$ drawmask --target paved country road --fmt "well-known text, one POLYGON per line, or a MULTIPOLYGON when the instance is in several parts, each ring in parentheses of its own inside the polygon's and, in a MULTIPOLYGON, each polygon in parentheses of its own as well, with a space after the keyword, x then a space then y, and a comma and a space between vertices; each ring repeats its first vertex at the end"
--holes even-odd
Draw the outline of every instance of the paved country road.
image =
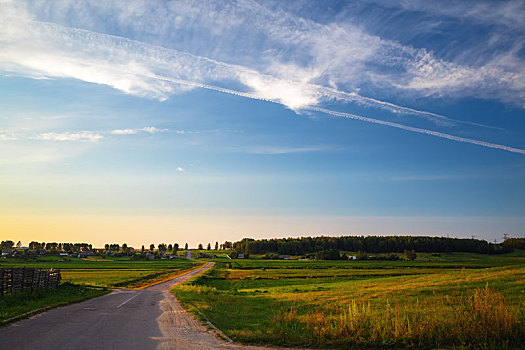
POLYGON ((160 349, 268 349, 240 345, 226 342, 218 339, 190 314, 185 312, 169 289, 175 285, 181 283, 210 268, 212 263, 207 264, 187 274, 142 290, 116 290, 109 294, 79 303, 57 308, 15 323, 8 327, 0 328, 0 349, 69 349, 160 349))

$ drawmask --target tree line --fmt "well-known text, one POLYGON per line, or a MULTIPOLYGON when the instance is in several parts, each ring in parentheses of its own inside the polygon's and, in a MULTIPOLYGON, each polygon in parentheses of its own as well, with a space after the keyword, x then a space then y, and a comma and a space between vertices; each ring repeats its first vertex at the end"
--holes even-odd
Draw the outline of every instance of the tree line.
MULTIPOLYGON (((44 250, 50 252, 71 252, 80 251, 84 249, 93 250, 92 244, 84 243, 73 243, 43 242, 31 241, 28 246, 29 250, 34 251, 44 250)), ((130 253, 139 250, 129 247, 125 242, 121 245, 117 243, 106 243, 103 248, 106 252, 123 253, 130 253)), ((176 253, 180 248, 178 243, 171 244, 161 243, 156 246, 153 244, 148 245, 150 253, 156 249, 161 252, 172 252, 176 253)), ((14 249, 22 247, 22 243, 19 241, 15 245, 15 242, 11 240, 0 241, 0 250, 5 251, 10 251, 14 249)), ((223 244, 219 244, 219 242, 215 242, 214 246, 215 250, 227 250, 232 249, 233 243, 229 241, 225 241, 223 244)), ((206 249, 209 250, 213 249, 211 243, 208 243, 206 249)), ((143 244, 140 250, 143 254, 146 249, 143 244)), ((188 243, 185 243, 184 250, 188 250, 189 248, 188 243)), ((197 249, 204 250, 203 245, 199 244, 197 249)))
POLYGON ((286 255, 301 255, 323 251, 335 250, 352 252, 385 253, 402 253, 409 251, 436 253, 457 252, 463 252, 489 254, 496 254, 509 252, 516 248, 524 247, 523 239, 508 238, 501 244, 490 243, 484 240, 474 239, 421 236, 354 236, 332 237, 321 236, 317 237, 287 238, 254 240, 248 237, 233 243, 233 249, 239 253, 248 254, 261 254, 274 253, 286 255))

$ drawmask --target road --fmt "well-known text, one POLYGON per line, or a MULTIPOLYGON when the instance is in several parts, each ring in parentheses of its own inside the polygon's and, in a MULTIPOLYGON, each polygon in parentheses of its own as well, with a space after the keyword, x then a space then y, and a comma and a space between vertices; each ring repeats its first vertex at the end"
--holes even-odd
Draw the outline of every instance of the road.
POLYGON ((0 349, 69 349, 159 349, 269 349, 244 346, 220 340, 191 315, 184 311, 169 289, 175 285, 181 283, 210 268, 212 263, 206 265, 187 274, 157 285, 141 290, 116 290, 109 294, 79 303, 57 308, 17 322, 8 327, 0 328, 0 349))

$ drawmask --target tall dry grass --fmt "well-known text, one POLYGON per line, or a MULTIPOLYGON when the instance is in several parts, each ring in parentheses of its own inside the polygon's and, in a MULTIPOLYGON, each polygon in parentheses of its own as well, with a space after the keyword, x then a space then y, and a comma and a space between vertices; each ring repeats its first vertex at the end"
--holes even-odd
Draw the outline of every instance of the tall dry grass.
POLYGON ((525 337, 524 312, 524 303, 513 306, 506 302, 502 293, 487 286, 470 293, 453 296, 432 296, 421 302, 417 299, 403 303, 399 302, 392 303, 388 301, 363 301, 355 300, 342 309, 332 305, 332 310, 312 309, 300 315, 297 310, 292 308, 287 313, 276 315, 275 320, 291 337, 290 330, 297 329, 309 333, 307 338, 315 339, 314 346, 327 347, 404 347, 412 348, 419 347, 464 346, 478 348, 504 348, 510 346, 523 346, 525 337))

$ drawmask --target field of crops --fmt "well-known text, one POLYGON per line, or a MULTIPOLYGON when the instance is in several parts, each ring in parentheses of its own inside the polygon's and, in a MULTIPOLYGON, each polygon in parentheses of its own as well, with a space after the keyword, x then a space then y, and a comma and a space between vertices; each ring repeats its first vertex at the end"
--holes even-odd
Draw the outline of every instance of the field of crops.
POLYGON ((68 257, 64 258, 53 256, 46 256, 34 260, 8 259, 4 259, 0 260, 0 267, 31 267, 60 269, 63 281, 75 284, 84 284, 92 286, 109 287, 127 287, 129 288, 138 287, 160 281, 195 266, 195 262, 182 259, 168 260, 156 260, 148 261, 142 260, 134 261, 127 257, 116 258, 110 257, 91 257, 86 259, 70 258, 68 257))
POLYGON ((260 259, 238 260, 217 259, 216 268, 192 283, 177 287, 175 293, 189 311, 197 309, 234 340, 243 342, 308 347, 356 348, 424 347, 511 348, 524 346, 525 330, 525 251, 517 251, 510 254, 496 256, 457 253, 438 256, 419 254, 415 261, 332 261, 264 260, 260 259))

